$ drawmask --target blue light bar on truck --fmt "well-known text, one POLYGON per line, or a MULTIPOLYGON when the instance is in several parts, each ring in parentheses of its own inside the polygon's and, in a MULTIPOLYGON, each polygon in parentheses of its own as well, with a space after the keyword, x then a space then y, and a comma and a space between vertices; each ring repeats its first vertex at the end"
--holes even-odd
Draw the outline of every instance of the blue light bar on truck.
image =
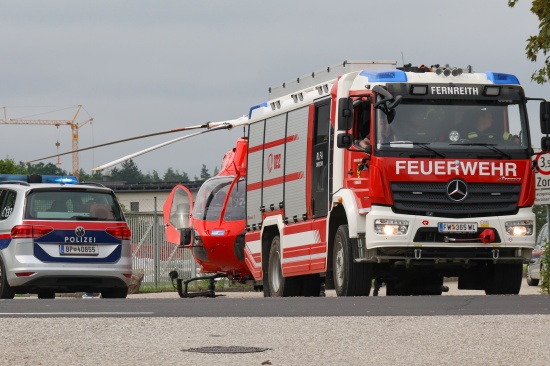
POLYGON ((486 73, 488 80, 489 80, 495 84, 513 84, 520 85, 519 81, 515 75, 500 73, 490 72, 486 72, 486 73))
POLYGON ((368 82, 407 82, 407 77, 404 71, 398 70, 391 70, 365 70, 360 73, 361 77, 362 76, 368 77, 368 82))
POLYGON ((249 119, 253 118, 252 117, 253 111, 260 108, 269 106, 268 105, 267 102, 266 102, 259 104, 255 106, 252 106, 249 111, 249 119))
POLYGON ((0 174, 0 182, 5 181, 19 181, 31 183, 49 183, 72 184, 78 184, 78 179, 74 176, 69 176, 47 175, 33 175, 11 174, 0 174))

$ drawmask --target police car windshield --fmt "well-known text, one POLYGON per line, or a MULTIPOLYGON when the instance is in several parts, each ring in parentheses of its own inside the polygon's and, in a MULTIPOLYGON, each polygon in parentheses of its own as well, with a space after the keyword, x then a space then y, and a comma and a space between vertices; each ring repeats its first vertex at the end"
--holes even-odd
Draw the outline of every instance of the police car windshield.
POLYGON ((34 190, 27 196, 27 201, 25 215, 25 219, 54 220, 94 220, 123 221, 123 216, 119 206, 114 200, 114 197, 109 193, 85 191, 57 190, 34 190))
POLYGON ((395 110, 395 116, 391 124, 382 110, 377 110, 376 123, 377 148, 383 150, 425 148, 426 143, 430 143, 430 148, 438 151, 462 149, 466 150, 468 146, 483 146, 487 144, 494 146, 499 150, 527 148, 529 144, 523 106, 509 101, 492 101, 486 102, 459 100, 404 100, 395 110), (409 145, 403 142, 412 142, 409 145))

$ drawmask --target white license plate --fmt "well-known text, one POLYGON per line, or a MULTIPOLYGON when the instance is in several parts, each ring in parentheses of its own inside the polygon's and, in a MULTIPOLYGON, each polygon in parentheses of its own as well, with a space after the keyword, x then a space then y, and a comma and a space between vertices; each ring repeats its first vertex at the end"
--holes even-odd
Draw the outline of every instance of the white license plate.
POLYGON ((441 233, 473 233, 477 232, 477 223, 438 223, 438 231, 441 233))
POLYGON ((99 254, 98 247, 97 245, 73 245, 61 244, 59 250, 60 248, 60 255, 84 256, 94 256, 99 254))

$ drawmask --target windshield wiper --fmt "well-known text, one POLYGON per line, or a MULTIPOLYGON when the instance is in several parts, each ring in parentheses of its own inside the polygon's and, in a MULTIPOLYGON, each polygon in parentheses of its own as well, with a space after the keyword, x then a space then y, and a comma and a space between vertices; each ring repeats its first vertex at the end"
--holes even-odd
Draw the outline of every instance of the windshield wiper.
MULTIPOLYGON (((443 154, 439 152, 428 146, 431 143, 425 143, 409 141, 392 141, 394 142, 381 143, 380 145, 386 146, 391 145, 408 145, 419 146, 441 158, 447 157, 443 154)), ((415 154, 411 154, 411 157, 419 157, 413 155, 415 154)))
POLYGON ((475 143, 469 142, 467 143, 453 143, 449 145, 453 145, 472 146, 483 146, 494 152, 495 152, 506 158, 511 160, 513 156, 511 156, 502 150, 496 147, 497 144, 485 143, 475 143))

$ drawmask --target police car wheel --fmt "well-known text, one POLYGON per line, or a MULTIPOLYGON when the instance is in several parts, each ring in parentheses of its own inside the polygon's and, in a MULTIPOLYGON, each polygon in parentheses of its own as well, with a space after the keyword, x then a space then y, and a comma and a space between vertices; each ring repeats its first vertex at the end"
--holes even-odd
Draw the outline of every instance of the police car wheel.
POLYGON ((13 299, 15 295, 15 292, 12 287, 8 284, 6 274, 5 267, 3 262, 1 258, 0 259, 0 299, 13 299))
POLYGON ((537 279, 533 279, 531 276, 531 270, 529 265, 527 268, 526 279, 526 281, 529 286, 536 286, 539 284, 539 280, 537 279))

